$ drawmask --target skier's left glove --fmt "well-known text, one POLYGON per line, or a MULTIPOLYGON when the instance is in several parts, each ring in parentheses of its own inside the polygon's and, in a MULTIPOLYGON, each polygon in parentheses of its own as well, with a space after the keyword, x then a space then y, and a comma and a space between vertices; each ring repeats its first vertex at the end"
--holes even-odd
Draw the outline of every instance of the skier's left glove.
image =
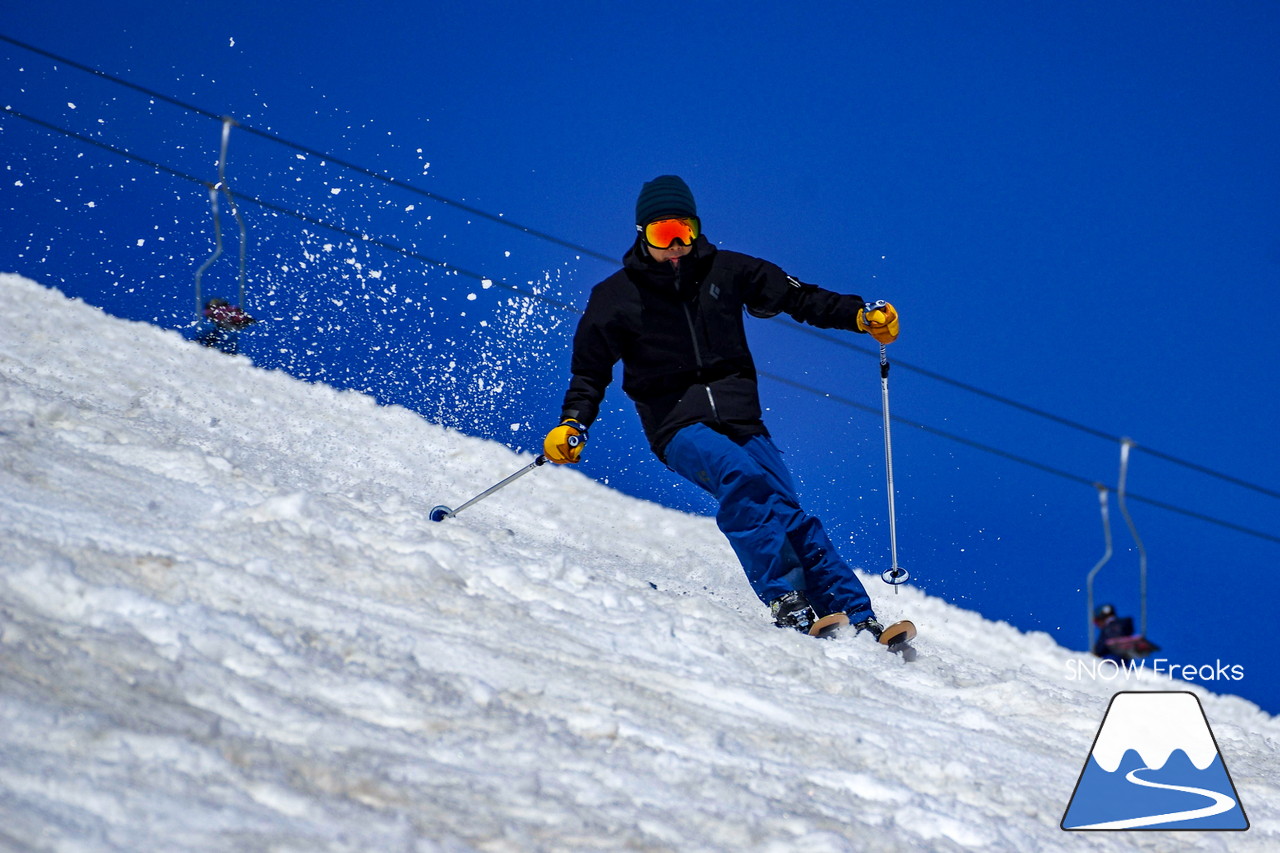
POLYGON ((574 419, 567 419, 550 431, 544 440, 544 453, 548 460, 557 464, 577 463, 587 440, 587 428, 574 419))
POLYGON ((866 303, 865 307, 857 313, 856 323, 858 330, 869 334, 881 344, 889 344, 897 339, 899 332, 899 319, 896 311, 892 305, 882 300, 872 303, 866 303))

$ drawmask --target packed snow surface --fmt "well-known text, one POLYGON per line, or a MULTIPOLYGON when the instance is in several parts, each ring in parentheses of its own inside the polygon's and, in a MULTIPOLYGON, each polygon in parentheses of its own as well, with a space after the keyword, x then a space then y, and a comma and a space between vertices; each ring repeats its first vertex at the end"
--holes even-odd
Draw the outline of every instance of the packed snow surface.
POLYGON ((908 663, 862 636, 820 641, 772 628, 712 521, 624 497, 570 469, 545 466, 452 520, 429 522, 432 504, 456 505, 530 462, 504 447, 443 429, 406 410, 257 368, 148 325, 124 322, 15 275, 0 278, 0 848, 20 850, 353 850, 1262 850, 1280 850, 1280 724, 1248 702, 1145 673, 1131 680, 1076 678, 1078 659, 1042 634, 1024 634, 906 587, 898 594, 867 575, 882 621, 910 617, 919 625, 918 660, 908 663), (1124 689, 1196 691, 1252 825, 1247 833, 1066 833, 1058 827, 1112 694, 1124 689))

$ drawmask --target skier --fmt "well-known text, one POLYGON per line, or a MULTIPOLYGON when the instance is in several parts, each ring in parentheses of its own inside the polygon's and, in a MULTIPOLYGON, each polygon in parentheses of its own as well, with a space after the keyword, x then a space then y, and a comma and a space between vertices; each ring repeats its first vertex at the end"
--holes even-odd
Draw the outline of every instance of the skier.
POLYGON ((238 353, 239 332, 257 321, 237 306, 233 306, 226 299, 213 298, 206 303, 203 313, 210 325, 195 339, 204 346, 218 349, 223 352, 234 355, 238 353))
POLYGON ((1132 617, 1119 617, 1113 605, 1104 604, 1096 609, 1093 619, 1094 624, 1099 630, 1099 636, 1093 649, 1093 654, 1097 657, 1118 662, 1125 662, 1146 656, 1160 649, 1144 636, 1135 633, 1132 617))
POLYGON ((718 502, 717 524, 730 542, 756 595, 766 604, 776 625, 807 633, 817 618, 844 612, 856 629, 880 638, 882 631, 862 582, 837 553, 819 519, 802 509, 789 473, 761 418, 756 371, 745 335, 743 312, 765 319, 783 313, 809 325, 867 333, 886 345, 897 338, 900 323, 892 305, 868 306, 859 296, 838 294, 798 280, 768 261, 714 247, 702 233, 693 194, 681 177, 666 174, 644 184, 635 205, 636 240, 623 259, 623 268, 593 288, 573 340, 570 381, 559 424, 545 436, 544 454, 557 464, 578 463, 588 429, 596 418, 616 362, 623 361, 623 389, 634 402, 653 452, 670 468, 714 496, 718 502))

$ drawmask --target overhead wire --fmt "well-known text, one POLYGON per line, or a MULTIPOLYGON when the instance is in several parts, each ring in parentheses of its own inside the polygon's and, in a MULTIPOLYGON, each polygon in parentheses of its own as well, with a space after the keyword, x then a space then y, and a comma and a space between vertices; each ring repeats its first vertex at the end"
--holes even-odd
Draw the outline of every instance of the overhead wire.
MULTIPOLYGON (((964 391, 1095 437, 1115 443, 1122 442, 1124 438, 1089 426, 1079 422, 1009 398, 908 362, 895 358, 894 365, 964 391)), ((1133 448, 1163 460, 1256 492, 1275 498, 1280 498, 1280 492, 1140 444, 1134 444, 1133 448)), ((876 353, 849 341, 788 320, 785 325, 795 331, 820 339, 837 346, 874 357, 876 353)))
MULTIPOLYGON (((233 123, 240 129, 377 180, 467 212, 484 219, 590 257, 616 264, 617 258, 527 226, 323 152, 182 101, 1 34, 0 40, 207 118, 233 123)), ((258 198, 238 193, 237 198, 262 208, 449 271, 576 314, 583 313, 576 306, 422 254, 406 247, 258 198)), ((956 388, 1098 438, 1117 442, 1123 439, 1081 423, 899 359, 894 365, 956 388)), ((210 190, 209 182, 110 144, 51 123, 5 105, 5 113, 210 190)), ((1097 482, 959 435, 894 415, 893 420, 922 431, 1078 483, 1095 486, 1097 482)), ((1268 496, 1280 498, 1279 492, 1161 451, 1134 444, 1134 448, 1171 463, 1268 496)), ((1130 493, 1129 498, 1161 509, 1280 544, 1280 537, 1231 522, 1130 493)), ((879 410, 779 375, 760 371, 760 376, 842 405, 879 414, 879 410)), ((785 326, 837 346, 874 356, 872 352, 843 339, 790 321, 785 326)))
MULTIPOLYGON (((47 58, 101 78, 201 116, 223 122, 232 120, 239 129, 382 182, 459 209, 486 220, 607 263, 617 263, 616 257, 489 212, 461 201, 447 197, 358 164, 227 117, 5 35, 0 33, 0 40, 47 58)), ((904 369, 973 394, 1092 436, 1113 442, 1122 441, 1121 437, 916 365, 895 359, 895 364, 904 369)), ((1134 448, 1157 458, 1280 500, 1280 492, 1141 444, 1135 444, 1134 448)), ((784 321, 790 328, 834 345, 873 356, 873 352, 836 336, 789 321, 784 321)), ((449 266, 442 262, 430 261, 441 266, 449 266)))
MULTIPOLYGON (((249 195, 237 193, 239 200, 395 253, 462 275, 575 314, 581 314, 582 310, 576 306, 448 263, 362 232, 249 195)), ((969 438, 896 415, 891 415, 894 421, 962 445, 1015 462, 1076 483, 1095 486, 1095 481, 969 438)), ((199 178, 110 144, 58 126, 5 105, 4 113, 128 159, 174 177, 208 188, 214 186, 199 178)), ((1265 540, 1280 543, 1280 537, 1181 507, 1130 493, 1129 498, 1158 508, 1265 540)), ((841 405, 878 415, 878 409, 771 372, 758 371, 759 376, 841 405)), ((795 324, 802 331, 809 331, 795 324)))
MULTIPOLYGON (((617 257, 515 221, 349 161, 335 155, 233 119, 239 129, 384 183, 466 212, 483 219, 604 262, 616 263, 617 257)), ((910 363, 894 360, 901 368, 1001 404, 1059 424, 1083 433, 1114 442, 1120 441, 1121 437, 910 363)), ((82 71, 201 116, 220 121, 229 121, 227 117, 5 35, 0 33, 0 40, 54 61, 82 71)), ((1280 492, 1139 443, 1135 449, 1162 460, 1267 496, 1280 499, 1280 492)), ((793 329, 835 345, 872 355, 870 351, 827 333, 788 322, 793 329)))
MULTIPOLYGON (((246 132, 291 148, 297 151, 332 163, 365 176, 408 191, 437 202, 457 208, 480 218, 597 259, 614 262, 616 258, 537 229, 526 226, 453 198, 444 196, 300 143, 291 141, 271 132, 232 119, 237 127, 246 132)), ((203 117, 225 122, 227 117, 84 64, 39 48, 0 33, 0 40, 54 61, 85 72, 203 117)))
MULTIPOLYGON (((895 422, 970 448, 1014 462, 1075 483, 1099 488, 1096 481, 961 435, 906 418, 893 413, 890 418, 895 422)), ((1128 492, 1128 498, 1175 514, 1220 526, 1261 539, 1280 544, 1280 536, 1271 534, 1154 499, 1128 492)), ((757 371, 759 376, 809 394, 827 399, 832 402, 880 416, 881 410, 859 402, 780 375, 764 371, 757 371)), ((894 361, 895 368, 901 363, 894 361)))
MULTIPOLYGON (((237 192, 237 200, 331 231, 367 244, 395 252, 399 254, 494 286, 528 298, 536 299, 568 311, 579 311, 575 306, 548 296, 529 291, 477 272, 460 267, 354 229, 339 225, 242 192, 237 192)), ((202 179, 121 148, 35 117, 6 105, 2 108, 4 113, 93 146, 177 178, 211 189, 217 186, 202 179)))

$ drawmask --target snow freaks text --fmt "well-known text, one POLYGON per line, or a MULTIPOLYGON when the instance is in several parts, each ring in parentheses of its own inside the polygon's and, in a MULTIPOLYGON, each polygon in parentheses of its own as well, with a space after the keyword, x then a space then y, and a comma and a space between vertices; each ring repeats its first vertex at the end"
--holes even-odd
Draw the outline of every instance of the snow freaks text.
POLYGON ((1241 682, 1245 676, 1244 668, 1241 664, 1229 665, 1218 659, 1212 664, 1195 665, 1174 663, 1164 658, 1143 658, 1138 660, 1120 661, 1109 659, 1084 660, 1078 659, 1066 661, 1068 681, 1088 680, 1103 681, 1128 680, 1145 672, 1158 676, 1165 676, 1190 682, 1241 682))

